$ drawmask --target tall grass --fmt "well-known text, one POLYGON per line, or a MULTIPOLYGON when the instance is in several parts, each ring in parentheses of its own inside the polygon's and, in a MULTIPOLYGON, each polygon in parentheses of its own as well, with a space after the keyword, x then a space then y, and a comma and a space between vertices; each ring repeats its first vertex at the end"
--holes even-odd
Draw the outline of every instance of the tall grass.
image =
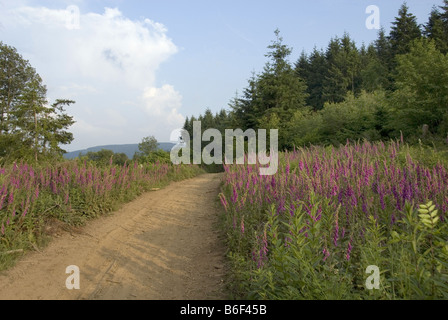
POLYGON ((436 155, 409 148, 400 141, 386 143, 356 143, 337 148, 316 146, 283 153, 277 174, 270 176, 258 176, 258 165, 226 165, 221 200, 226 212, 224 223, 228 236, 229 255, 232 266, 232 289, 236 297, 263 299, 392 299, 448 298, 448 233, 446 228, 448 207, 448 162, 443 155, 438 160, 436 155), (377 266, 381 272, 379 289, 368 290, 365 283, 369 275, 365 270, 370 266, 377 266))

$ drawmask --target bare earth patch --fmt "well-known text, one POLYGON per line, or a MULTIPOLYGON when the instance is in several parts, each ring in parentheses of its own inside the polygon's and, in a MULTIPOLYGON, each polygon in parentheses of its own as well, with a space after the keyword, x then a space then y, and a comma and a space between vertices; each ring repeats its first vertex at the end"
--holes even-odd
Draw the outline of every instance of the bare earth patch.
POLYGON ((216 201, 220 183, 220 174, 206 174, 195 178, 171 184, 165 188, 147 193, 112 214, 91 221, 85 226, 75 231, 60 231, 45 249, 25 254, 13 268, 0 273, 0 299, 105 299, 188 300, 225 299, 223 279, 225 271, 224 264, 224 249, 216 227, 219 209, 216 201), (68 265, 77 265, 80 270, 80 289, 68 290, 64 284, 68 276, 65 272, 68 265))

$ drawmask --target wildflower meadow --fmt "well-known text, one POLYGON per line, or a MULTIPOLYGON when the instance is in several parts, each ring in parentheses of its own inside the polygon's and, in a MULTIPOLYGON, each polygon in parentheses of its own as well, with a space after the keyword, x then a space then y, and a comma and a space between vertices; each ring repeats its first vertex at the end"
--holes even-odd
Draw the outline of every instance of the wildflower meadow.
POLYGON ((161 186, 171 181, 179 180, 192 177, 203 171, 198 166, 188 165, 175 166, 170 164, 156 162, 142 165, 135 162, 119 166, 110 164, 105 166, 100 166, 88 161, 73 160, 50 165, 33 166, 26 163, 15 163, 6 167, 0 168, 0 269, 7 266, 17 254, 7 254, 36 248, 45 243, 45 226, 51 221, 57 220, 68 225, 76 226, 84 224, 86 220, 105 214, 117 208, 120 204, 130 201, 142 193, 161 186))
POLYGON ((448 299, 448 235, 446 226, 448 207, 448 163, 446 155, 421 147, 410 147, 399 140, 388 143, 348 143, 338 148, 314 146, 280 154, 279 170, 274 176, 259 176, 258 165, 226 165, 220 199, 225 211, 223 224, 227 234, 228 254, 231 264, 231 290, 236 298, 266 299, 448 299), (375 289, 369 284, 375 284, 370 276, 372 268, 379 270, 375 289))

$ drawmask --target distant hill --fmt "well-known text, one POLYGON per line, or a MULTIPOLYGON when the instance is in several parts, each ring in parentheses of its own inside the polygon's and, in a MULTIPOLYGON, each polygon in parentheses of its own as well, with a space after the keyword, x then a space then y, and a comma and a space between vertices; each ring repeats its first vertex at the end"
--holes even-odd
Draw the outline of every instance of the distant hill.
MULTIPOLYGON (((111 145, 97 146, 82 150, 73 151, 68 153, 64 154, 64 158, 69 159, 77 158, 80 153, 85 154, 88 152, 96 152, 105 149, 113 151, 115 153, 124 153, 130 158, 134 157, 135 152, 139 151, 138 148, 138 144, 125 144, 121 145, 111 145)), ((166 151, 170 151, 175 144, 173 143, 161 142, 159 144, 159 148, 166 151)))

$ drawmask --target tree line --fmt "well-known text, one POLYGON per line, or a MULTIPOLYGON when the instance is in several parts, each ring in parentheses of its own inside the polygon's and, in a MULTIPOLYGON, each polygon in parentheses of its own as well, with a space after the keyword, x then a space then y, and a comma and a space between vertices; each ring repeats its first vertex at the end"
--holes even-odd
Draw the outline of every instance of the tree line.
POLYGON ((252 74, 246 87, 230 101, 229 108, 214 114, 208 108, 200 117, 191 116, 186 119, 184 127, 192 136, 193 121, 202 121, 202 129, 215 128, 222 131, 226 128, 257 129, 279 129, 279 148, 285 149, 312 144, 339 144, 351 139, 383 140, 403 136, 411 142, 421 141, 441 144, 447 142, 448 122, 448 8, 448 0, 441 6, 434 6, 425 25, 419 25, 406 3, 402 4, 387 35, 383 27, 379 30, 377 39, 368 45, 357 46, 348 33, 331 39, 325 50, 316 48, 309 53, 303 52, 295 63, 288 61, 293 49, 284 44, 279 30, 275 30, 275 38, 268 47, 267 62, 261 72, 252 74))
MULTIPOLYGON (((405 2, 401 7, 388 35, 383 28, 379 31, 377 39, 368 45, 357 46, 348 33, 331 39, 325 49, 314 48, 310 53, 303 52, 294 64, 289 60, 293 49, 284 44, 279 30, 275 30, 275 38, 269 46, 266 56, 268 60, 261 72, 252 74, 246 87, 229 102, 229 108, 214 114, 208 109, 200 117, 188 116, 183 127, 192 135, 193 121, 202 121, 202 129, 215 128, 224 132, 225 128, 258 129, 279 129, 279 149, 285 149, 312 144, 334 144, 345 143, 347 139, 367 139, 372 141, 396 138, 402 135, 411 142, 419 140, 438 144, 447 143, 448 120, 448 0, 444 0, 444 5, 433 8, 426 24, 420 26, 405 2)), ((0 162, 4 163, 18 159, 29 161, 61 159, 65 151, 61 146, 70 144, 74 138, 68 127, 74 124, 73 117, 67 114, 65 108, 76 102, 66 99, 46 100, 47 89, 37 71, 12 47, 0 42, 0 162)), ((133 157, 145 161, 166 160, 168 155, 143 152, 133 157)), ((116 160, 121 163, 126 160, 121 154, 116 160)), ((92 155, 92 159, 96 157, 105 158, 107 155, 92 155)))
POLYGON ((138 151, 134 153, 133 157, 131 159, 124 153, 114 152, 108 149, 102 149, 98 151, 89 151, 85 154, 81 153, 78 157, 79 159, 84 160, 91 161, 101 166, 114 165, 122 166, 127 163, 136 161, 140 164, 149 163, 170 163, 170 153, 160 148, 159 147, 157 139, 153 136, 147 136, 149 137, 144 137, 138 145, 138 151))

